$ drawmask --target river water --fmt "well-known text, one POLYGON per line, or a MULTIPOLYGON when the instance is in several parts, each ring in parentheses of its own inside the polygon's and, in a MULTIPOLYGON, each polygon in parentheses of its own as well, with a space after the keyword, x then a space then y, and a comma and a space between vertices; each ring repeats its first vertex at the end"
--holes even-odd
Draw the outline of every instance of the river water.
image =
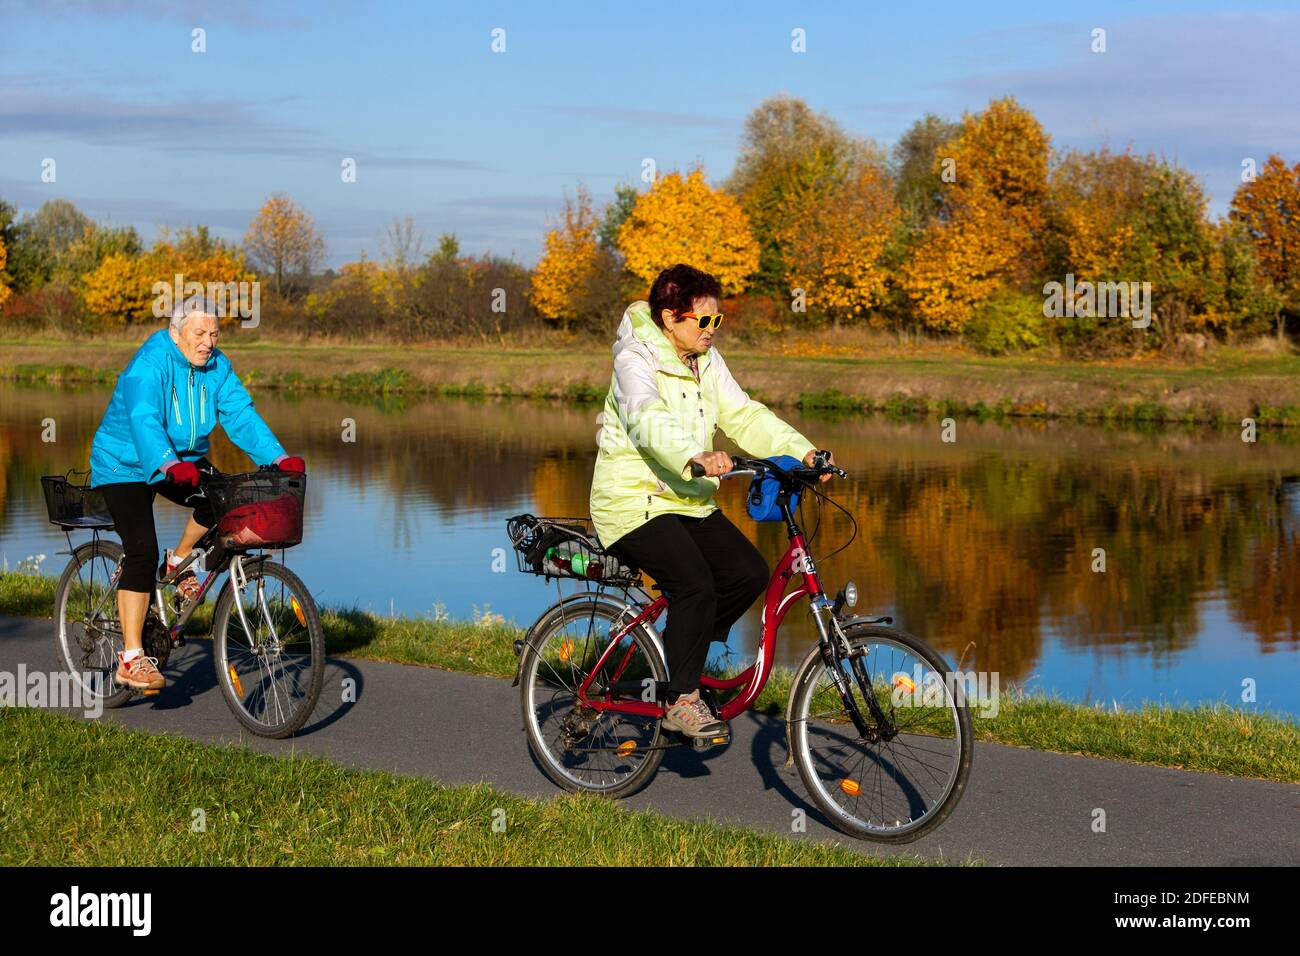
MULTIPOLYGON (((830 447, 851 478, 822 486, 856 517, 859 534, 843 552, 852 528, 844 514, 825 506, 812 547, 826 587, 857 582, 860 611, 894 615, 898 625, 926 637, 966 670, 997 672, 1002 691, 1012 684, 1081 701, 1217 702, 1300 715, 1300 436, 1271 431, 1249 444, 1235 431, 1175 428, 1141 430, 1056 423, 1004 424, 959 420, 954 442, 943 442, 939 421, 788 412, 781 414, 821 447, 830 447), (1254 687, 1255 702, 1242 702, 1243 688, 1254 687)), ((305 542, 285 555, 323 604, 360 606, 385 614, 429 615, 440 604, 453 618, 495 613, 525 625, 556 597, 556 583, 518 572, 504 532, 507 517, 522 512, 554 516, 587 515, 598 407, 520 401, 344 398, 262 392, 258 407, 289 451, 309 461, 305 542)), ((47 523, 38 477, 87 467, 90 441, 110 394, 106 388, 60 389, 0 384, 0 559, 10 566, 44 553, 43 572, 57 574, 66 560, 63 534, 47 523)), ((785 548, 783 526, 750 522, 744 511, 745 479, 724 482, 718 503, 773 563, 785 548)), ((814 640, 808 616, 797 608, 785 620, 777 663, 794 665, 814 640)), ((757 604, 714 651, 736 664, 751 659, 759 633, 757 604)), ((175 545, 185 514, 160 498, 156 510, 163 547, 175 545)), ((247 460, 218 433, 212 458, 224 471, 246 471, 247 460)), ((816 525, 815 512, 805 505, 806 531, 816 525)))

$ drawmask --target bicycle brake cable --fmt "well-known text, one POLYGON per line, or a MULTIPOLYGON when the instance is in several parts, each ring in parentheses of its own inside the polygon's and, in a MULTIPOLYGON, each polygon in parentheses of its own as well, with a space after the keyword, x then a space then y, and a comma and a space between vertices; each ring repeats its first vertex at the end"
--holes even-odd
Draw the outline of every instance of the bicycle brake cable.
MULTIPOLYGON (((856 539, 859 530, 857 521, 849 510, 845 508, 833 499, 825 495, 811 483, 808 488, 820 499, 827 501, 840 510, 849 518, 853 528, 851 536, 844 545, 821 558, 820 561, 825 561, 844 550, 856 539)), ((820 526, 820 504, 819 506, 818 527, 820 526)), ((811 537, 808 542, 811 544, 811 537)))

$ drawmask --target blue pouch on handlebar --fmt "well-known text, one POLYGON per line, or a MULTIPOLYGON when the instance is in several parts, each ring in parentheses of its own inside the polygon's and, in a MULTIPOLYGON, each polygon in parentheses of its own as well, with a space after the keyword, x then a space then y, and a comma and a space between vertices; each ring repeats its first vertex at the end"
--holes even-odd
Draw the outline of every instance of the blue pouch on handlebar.
MULTIPOLYGON (((754 521, 773 521, 784 520, 777 499, 781 486, 779 480, 773 476, 755 475, 751 482, 747 498, 747 512, 754 521)), ((803 463, 792 456, 784 455, 765 459, 785 470, 802 467, 803 463)), ((799 490, 790 493, 790 507, 792 512, 797 509, 799 501, 799 490)))

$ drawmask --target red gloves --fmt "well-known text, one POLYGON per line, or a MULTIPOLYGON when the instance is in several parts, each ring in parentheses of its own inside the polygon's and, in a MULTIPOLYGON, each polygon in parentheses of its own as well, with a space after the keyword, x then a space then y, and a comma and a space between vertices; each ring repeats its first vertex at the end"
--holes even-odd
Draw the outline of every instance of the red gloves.
POLYGON ((194 463, 183 461, 174 461, 163 468, 168 479, 179 486, 186 487, 197 487, 200 482, 200 471, 194 463))
POLYGON ((275 463, 280 470, 287 472, 305 473, 305 462, 303 458, 296 456, 284 456, 275 463))

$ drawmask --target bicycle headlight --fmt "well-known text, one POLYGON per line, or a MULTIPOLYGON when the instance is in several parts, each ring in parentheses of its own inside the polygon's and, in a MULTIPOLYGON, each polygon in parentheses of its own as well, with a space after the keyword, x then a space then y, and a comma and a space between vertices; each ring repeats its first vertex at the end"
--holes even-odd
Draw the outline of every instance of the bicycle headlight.
POLYGON ((844 602, 846 606, 851 608, 856 606, 858 595, 856 585, 851 581, 844 586, 844 602))

